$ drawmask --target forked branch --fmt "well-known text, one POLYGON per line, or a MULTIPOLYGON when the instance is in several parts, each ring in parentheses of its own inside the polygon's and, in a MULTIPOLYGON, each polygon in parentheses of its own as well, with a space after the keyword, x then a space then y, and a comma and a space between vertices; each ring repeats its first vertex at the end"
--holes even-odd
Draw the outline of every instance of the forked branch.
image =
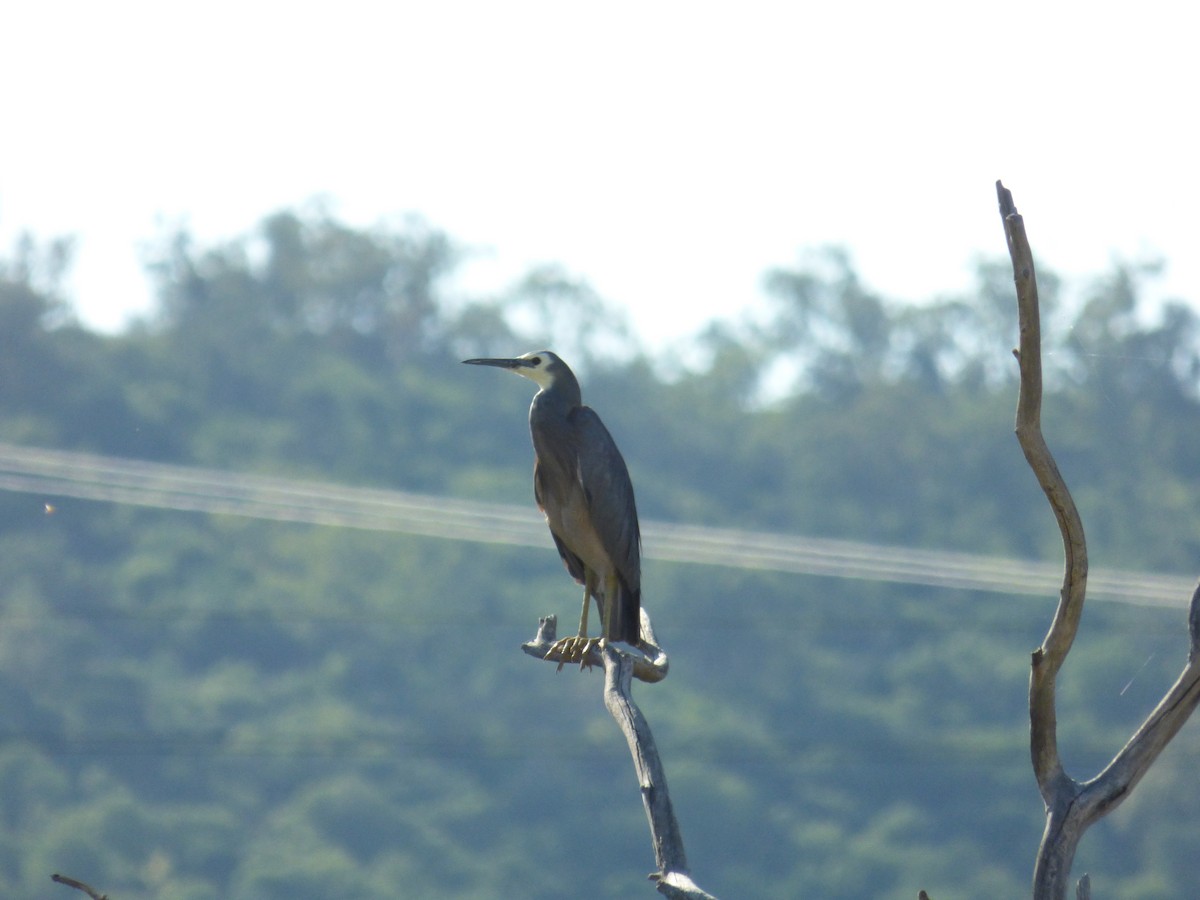
MULTIPOLYGON (((1075 639, 1084 603, 1088 564, 1084 532, 1078 511, 1045 441, 1041 429, 1042 382, 1040 317, 1035 268, 1025 229, 1010 192, 997 182, 997 193, 1014 274, 1018 304, 1020 385, 1016 422, 1017 439, 1055 515, 1063 541, 1065 560, 1063 583, 1053 621, 1040 647, 1033 652, 1029 696, 1032 767, 1046 808, 1046 825, 1034 870, 1034 900, 1065 900, 1075 850, 1087 827, 1123 802, 1200 701, 1200 586, 1193 595, 1189 615, 1189 658, 1178 680, 1122 750, 1101 773, 1085 783, 1074 780, 1063 769, 1058 751, 1055 688, 1056 678, 1075 639)), ((1091 885, 1081 879, 1080 896, 1088 894, 1091 885)))
MULTIPOLYGON (((639 647, 640 652, 633 656, 633 677, 648 683, 654 683, 663 680, 669 672, 669 657, 658 645, 649 616, 643 606, 640 611, 641 619, 641 639, 639 647)), ((521 646, 528 655, 562 666, 560 659, 554 655, 553 649, 557 638, 557 618, 552 615, 540 618, 535 637, 521 646)), ((599 646, 591 646, 580 665, 588 668, 601 665, 603 661, 599 646)))
MULTIPOLYGON (((657 871, 650 876, 660 893, 675 900, 716 900, 692 881, 678 823, 673 811, 663 767, 648 722, 632 699, 632 682, 635 677, 648 682, 656 682, 665 677, 669 664, 667 656, 658 645, 649 616, 643 606, 641 613, 641 654, 611 645, 593 647, 583 662, 584 666, 604 665, 604 702, 625 737, 629 747, 649 824, 657 871)), ((521 646, 527 654, 543 659, 556 640, 556 618, 549 616, 541 619, 534 639, 521 646)))

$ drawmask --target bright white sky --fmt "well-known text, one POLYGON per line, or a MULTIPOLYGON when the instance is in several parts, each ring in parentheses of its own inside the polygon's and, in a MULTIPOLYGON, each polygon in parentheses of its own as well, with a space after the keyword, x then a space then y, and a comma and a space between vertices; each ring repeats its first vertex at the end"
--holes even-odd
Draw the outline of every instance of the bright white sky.
POLYGON ((1200 302, 1200 133, 1195 20, 1182 3, 930 2, 549 2, 225 2, 36 2, 9 3, 0 35, 0 248, 6 255, 19 231, 79 238, 71 296, 87 323, 111 329, 150 302, 138 249, 168 225, 185 223, 202 242, 238 237, 269 213, 324 195, 340 217, 360 227, 415 211, 455 238, 491 253, 470 275, 473 287, 501 287, 532 263, 558 261, 628 313, 651 349, 755 304, 765 269, 794 262, 802 248, 846 244, 867 284, 889 296, 917 300, 966 287, 973 258, 1006 253, 993 190, 997 177, 1012 189, 1040 259, 1068 277, 1101 274, 1115 258, 1164 257, 1170 265, 1161 291, 1200 302))

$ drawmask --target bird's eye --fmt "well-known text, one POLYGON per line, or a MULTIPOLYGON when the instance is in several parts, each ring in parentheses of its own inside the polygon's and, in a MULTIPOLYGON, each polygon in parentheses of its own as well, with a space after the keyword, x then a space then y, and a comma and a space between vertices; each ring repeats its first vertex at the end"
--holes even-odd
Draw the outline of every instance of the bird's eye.
POLYGON ((530 361, 535 366, 540 366, 542 361, 540 356, 533 356, 530 361))

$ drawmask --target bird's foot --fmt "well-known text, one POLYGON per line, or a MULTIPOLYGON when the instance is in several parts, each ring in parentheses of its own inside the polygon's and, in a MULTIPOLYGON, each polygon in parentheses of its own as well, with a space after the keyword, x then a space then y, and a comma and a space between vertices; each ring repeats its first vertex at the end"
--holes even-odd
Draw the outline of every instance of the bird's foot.
POLYGON ((589 659, 592 649, 601 646, 602 638, 589 638, 583 635, 578 635, 561 639, 555 642, 547 652, 544 659, 558 662, 558 672, 568 663, 578 663, 581 669, 586 668, 591 668, 592 664, 589 659))

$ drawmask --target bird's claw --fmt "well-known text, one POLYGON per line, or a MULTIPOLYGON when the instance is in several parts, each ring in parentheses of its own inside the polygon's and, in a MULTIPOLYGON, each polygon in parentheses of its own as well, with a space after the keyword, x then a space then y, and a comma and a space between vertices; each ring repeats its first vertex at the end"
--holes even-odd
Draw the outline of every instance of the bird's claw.
POLYGON ((560 639, 554 643, 545 655, 545 659, 558 662, 557 670, 561 671, 564 665, 568 663, 579 663, 581 669, 593 667, 589 657, 591 650, 600 646, 602 639, 579 635, 560 639))

